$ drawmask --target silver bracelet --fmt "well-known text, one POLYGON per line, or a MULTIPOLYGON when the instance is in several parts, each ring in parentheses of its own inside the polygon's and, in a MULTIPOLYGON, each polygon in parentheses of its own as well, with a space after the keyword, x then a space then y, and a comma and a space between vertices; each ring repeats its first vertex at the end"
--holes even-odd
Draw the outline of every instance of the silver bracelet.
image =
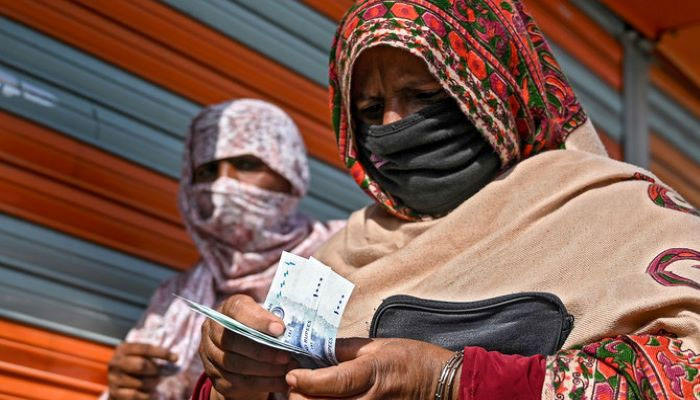
POLYGON ((451 358, 446 362, 442 369, 434 397, 435 400, 450 400, 454 379, 456 372, 462 364, 464 356, 464 350, 455 352, 451 358))

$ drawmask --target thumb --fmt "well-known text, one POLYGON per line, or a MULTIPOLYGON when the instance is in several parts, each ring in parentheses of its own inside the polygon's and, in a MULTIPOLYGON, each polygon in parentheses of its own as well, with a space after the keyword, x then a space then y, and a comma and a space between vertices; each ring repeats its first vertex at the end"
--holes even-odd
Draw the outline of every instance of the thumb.
POLYGON ((365 392, 372 387, 374 379, 374 369, 372 363, 365 358, 359 358, 335 366, 313 370, 305 369, 299 369, 290 371, 286 376, 286 380, 292 392, 317 397, 347 397, 359 394, 365 392))

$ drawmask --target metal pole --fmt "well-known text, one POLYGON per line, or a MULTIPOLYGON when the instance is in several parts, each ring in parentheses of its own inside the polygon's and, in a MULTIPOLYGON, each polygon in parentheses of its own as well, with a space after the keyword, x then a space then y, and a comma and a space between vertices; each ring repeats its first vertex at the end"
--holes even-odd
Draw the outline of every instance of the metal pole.
POLYGON ((651 56, 651 42, 639 37, 637 31, 629 30, 622 35, 622 40, 624 53, 623 68, 623 113, 622 117, 623 129, 622 141, 625 161, 645 168, 649 167, 650 152, 649 147, 648 104, 649 71, 651 56))

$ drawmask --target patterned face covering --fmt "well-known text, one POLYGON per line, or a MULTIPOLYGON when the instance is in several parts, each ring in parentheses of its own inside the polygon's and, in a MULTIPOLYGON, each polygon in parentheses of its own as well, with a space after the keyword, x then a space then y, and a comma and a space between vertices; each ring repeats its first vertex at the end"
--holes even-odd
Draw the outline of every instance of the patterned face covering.
POLYGON ((402 49, 423 60, 434 77, 457 102, 461 110, 499 156, 501 169, 507 168, 522 159, 550 149, 560 148, 569 134, 586 121, 586 116, 537 26, 518 0, 358 0, 341 21, 331 50, 330 83, 333 123, 341 155, 355 180, 368 194, 395 216, 408 220, 424 220, 434 217, 404 204, 369 175, 359 156, 354 130, 355 121, 351 112, 351 82, 354 63, 363 51, 376 46, 389 46, 402 49))
POLYGON ((229 246, 244 251, 265 250, 257 247, 266 242, 264 238, 267 231, 283 225, 296 210, 300 198, 283 193, 263 189, 228 177, 222 176, 213 182, 194 184, 192 188, 199 212, 189 222, 200 231, 215 235, 224 246, 229 246))

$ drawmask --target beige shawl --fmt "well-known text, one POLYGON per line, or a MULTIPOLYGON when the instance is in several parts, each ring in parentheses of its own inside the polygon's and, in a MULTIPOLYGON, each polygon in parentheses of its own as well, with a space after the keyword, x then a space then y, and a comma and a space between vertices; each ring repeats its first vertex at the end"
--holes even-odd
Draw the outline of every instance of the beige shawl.
POLYGON ((655 332, 662 328, 676 334, 697 353, 700 347, 700 270, 697 266, 700 246, 700 220, 692 208, 649 172, 593 153, 601 151, 589 123, 580 135, 573 134, 566 147, 582 149, 548 151, 521 162, 469 199, 447 216, 437 220, 421 222, 404 222, 390 215, 376 204, 353 213, 346 227, 322 247, 315 256, 357 285, 344 315, 338 336, 367 336, 372 316, 383 299, 396 294, 409 294, 420 298, 450 301, 475 301, 518 292, 536 291, 553 293, 560 298, 577 322, 563 348, 621 334, 655 332), (651 196, 660 192, 666 194, 660 199, 651 196), (665 253, 676 257, 656 257, 665 253))

